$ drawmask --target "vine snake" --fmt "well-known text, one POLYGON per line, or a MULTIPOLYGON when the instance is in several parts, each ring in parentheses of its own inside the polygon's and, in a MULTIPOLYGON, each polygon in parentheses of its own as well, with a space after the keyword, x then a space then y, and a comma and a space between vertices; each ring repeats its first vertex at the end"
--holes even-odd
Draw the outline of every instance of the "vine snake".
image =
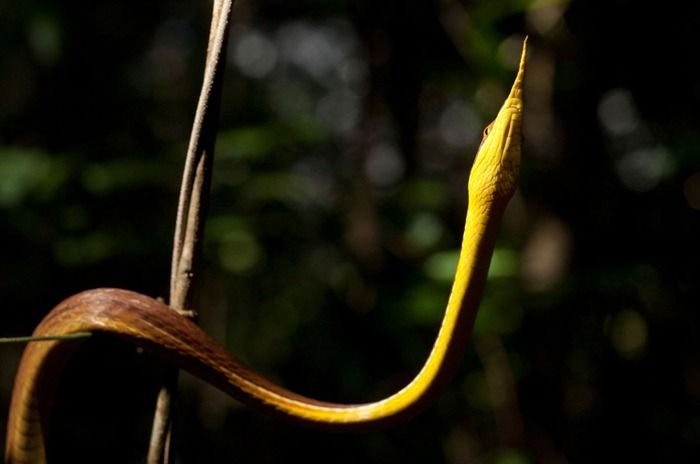
MULTIPOLYGON (((35 330, 34 336, 65 335, 86 331, 113 335, 147 349, 178 365, 243 402, 267 412, 303 424, 335 429, 366 429, 394 423, 426 407, 452 376, 465 349, 475 318, 494 246, 497 229, 504 210, 516 187, 521 154, 521 133, 526 47, 525 40, 516 79, 509 94, 493 122, 487 126, 468 180, 468 207, 463 238, 457 269, 442 323, 432 349, 420 371, 406 386, 384 399, 364 404, 340 404, 319 401, 290 392, 257 374, 234 357, 190 321, 156 300, 134 292, 116 289, 96 289, 80 293, 68 298, 52 310, 35 330)), ((46 441, 48 417, 57 380, 64 365, 80 342, 73 340, 30 342, 25 350, 16 376, 9 416, 5 456, 7 464, 46 462, 46 441)))

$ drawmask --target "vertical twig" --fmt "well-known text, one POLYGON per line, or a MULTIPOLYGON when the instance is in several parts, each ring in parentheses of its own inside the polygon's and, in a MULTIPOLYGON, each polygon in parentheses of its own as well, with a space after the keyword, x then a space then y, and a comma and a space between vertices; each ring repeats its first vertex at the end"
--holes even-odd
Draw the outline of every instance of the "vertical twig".
MULTIPOLYGON (((207 196, 210 185, 217 123, 225 63, 226 50, 233 0, 214 0, 204 76, 189 143, 179 198, 171 268, 170 291, 170 307, 184 315, 193 315, 187 310, 191 305, 193 284, 204 226, 207 196)), ((177 379, 177 370, 173 369, 165 375, 156 406, 147 460, 149 464, 170 463, 170 452, 173 398, 175 394, 177 379)))

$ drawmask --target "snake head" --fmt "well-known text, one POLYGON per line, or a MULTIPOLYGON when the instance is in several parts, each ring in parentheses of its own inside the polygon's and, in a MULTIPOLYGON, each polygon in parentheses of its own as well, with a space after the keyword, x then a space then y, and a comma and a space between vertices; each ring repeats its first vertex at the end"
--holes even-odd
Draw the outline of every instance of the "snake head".
POLYGON ((495 119, 487 126, 469 177, 469 187, 470 204, 477 199, 481 202, 489 203, 495 201, 507 202, 515 191, 519 170, 521 155, 522 136, 523 84, 527 51, 527 39, 525 37, 518 72, 511 90, 495 119))

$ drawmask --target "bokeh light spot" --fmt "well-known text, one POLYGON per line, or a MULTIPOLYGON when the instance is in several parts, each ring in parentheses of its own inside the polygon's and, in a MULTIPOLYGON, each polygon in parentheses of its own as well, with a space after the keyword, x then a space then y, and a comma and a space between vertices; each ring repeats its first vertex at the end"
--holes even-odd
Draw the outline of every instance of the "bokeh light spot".
POLYGON ((646 348, 648 340, 648 329, 645 321, 638 312, 630 309, 625 309, 615 316, 612 322, 610 334, 612 345, 621 357, 629 359, 635 359, 641 356, 644 352, 646 348))
POLYGON ((522 257, 522 278, 523 284, 529 291, 542 292, 553 289, 563 278, 568 268, 571 253, 572 241, 571 233, 566 225, 558 219, 552 218, 547 218, 537 223, 524 249, 522 257))
POLYGON ((435 215, 424 213, 416 216, 411 222, 406 233, 406 237, 411 245, 420 250, 425 250, 435 245, 441 237, 444 229, 442 224, 435 215))
POLYGON ((481 132, 480 127, 480 121, 475 111, 472 106, 462 101, 456 100, 449 103, 440 116, 438 125, 440 134, 443 140, 450 145, 457 147, 463 147, 474 144, 477 140, 481 132))
POLYGON ((272 72, 277 62, 277 50, 273 41, 263 34, 254 30, 243 32, 236 42, 231 54, 232 59, 241 72, 245 75, 252 78, 262 78, 272 72))
POLYGON ((628 134, 637 128, 639 121, 635 104, 632 95, 628 90, 618 88, 608 91, 601 99, 598 106, 598 118, 606 132, 610 135, 618 136, 628 134))
POLYGON ((672 157, 665 147, 652 147, 633 150, 623 155, 616 165, 616 169, 621 181, 628 189, 638 192, 643 192, 651 190, 658 185, 660 181, 673 171, 674 167, 672 157))
POLYGON ((393 185, 401 179, 405 170, 405 166, 398 150, 392 145, 385 143, 381 143, 372 148, 366 159, 365 166, 365 173, 369 181, 380 187, 387 187, 393 185))

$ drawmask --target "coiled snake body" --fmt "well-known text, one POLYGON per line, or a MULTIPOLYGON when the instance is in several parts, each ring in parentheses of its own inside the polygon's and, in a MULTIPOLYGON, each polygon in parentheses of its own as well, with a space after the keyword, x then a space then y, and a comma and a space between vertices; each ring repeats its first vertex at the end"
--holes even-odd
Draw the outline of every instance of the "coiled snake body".
MULTIPOLYGON (((131 291, 112 289, 95 289, 72 296, 53 309, 35 330, 34 336, 66 335, 78 332, 106 333, 148 348, 240 400, 262 410, 300 423, 335 429, 361 429, 393 423, 425 407, 452 376, 466 347, 484 285, 498 227, 503 211, 516 187, 521 153, 522 90, 526 49, 524 44, 519 70, 511 91, 494 121, 487 127, 470 175, 468 185, 468 210, 458 266, 444 317, 433 347, 424 365, 412 381, 395 393, 379 401, 363 404, 338 404, 319 401, 296 394, 278 386, 249 369, 190 321, 156 300, 131 291)), ((46 424, 56 380, 64 363, 79 342, 62 340, 29 343, 23 355, 15 381, 8 426, 5 457, 8 464, 45 462, 46 424)))

